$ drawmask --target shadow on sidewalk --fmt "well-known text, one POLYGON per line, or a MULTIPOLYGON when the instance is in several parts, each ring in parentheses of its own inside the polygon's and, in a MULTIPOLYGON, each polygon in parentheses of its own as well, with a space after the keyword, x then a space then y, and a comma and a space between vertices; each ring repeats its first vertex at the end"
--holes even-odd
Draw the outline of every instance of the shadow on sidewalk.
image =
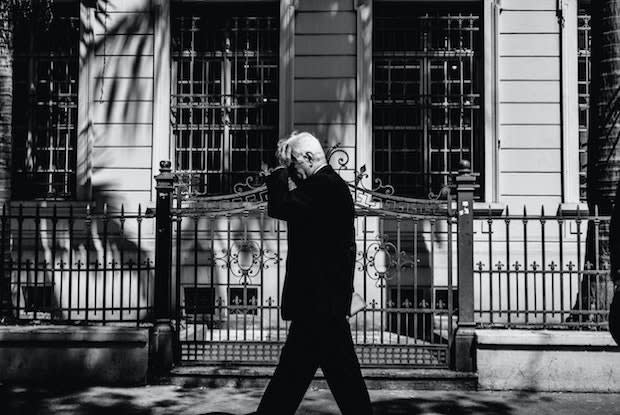
POLYGON ((145 415, 153 413, 150 408, 141 407, 135 404, 132 396, 119 393, 95 394, 89 393, 88 388, 73 387, 69 388, 27 388, 3 386, 0 389, 0 400, 2 407, 1 414, 17 414, 24 415, 64 413, 71 414, 111 414, 145 415))
POLYGON ((513 413, 513 409, 508 405, 502 402, 472 399, 468 399, 461 396, 450 396, 445 399, 437 399, 403 398, 381 401, 373 403, 374 415, 413 415, 422 414, 463 415, 477 414, 482 415, 508 415, 513 413))
MULTIPOLYGON (((419 415, 423 414, 446 415, 509 415, 514 414, 514 408, 508 404, 497 400, 487 399, 480 399, 476 397, 468 397, 466 394, 448 393, 442 397, 422 398, 417 397, 405 398, 397 398, 381 400, 374 400, 372 405, 374 415, 419 415)), ((340 413, 332 399, 331 405, 325 405, 326 400, 318 400, 314 402, 307 398, 297 415, 336 415, 340 413)))
MULTIPOLYGON (((149 415, 172 414, 213 415, 246 415, 256 409, 262 390, 247 389, 243 390, 232 389, 189 388, 169 386, 156 386, 116 388, 105 387, 47 388, 4 386, 0 385, 0 412, 4 415, 18 414, 23 415, 35 414, 40 415, 54 414, 91 415, 149 415)), ((386 391, 384 396, 374 393, 373 405, 374 415, 409 415, 428 414, 451 415, 517 415, 521 413, 518 409, 519 405, 538 401, 543 397, 514 395, 507 397, 461 392, 431 392, 425 396, 425 391, 404 392, 399 396, 390 396, 390 391, 386 391)), ((332 395, 327 391, 320 391, 306 396, 296 415, 336 415, 340 414, 332 395)))

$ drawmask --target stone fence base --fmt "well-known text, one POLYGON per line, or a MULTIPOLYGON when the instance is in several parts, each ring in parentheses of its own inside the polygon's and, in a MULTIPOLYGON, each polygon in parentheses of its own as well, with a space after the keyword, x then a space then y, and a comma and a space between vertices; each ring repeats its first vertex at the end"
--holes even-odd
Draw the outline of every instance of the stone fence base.
POLYGON ((150 328, 103 327, 49 326, 30 326, 26 327, 6 326, 0 328, 0 382, 9 383, 37 383, 62 386, 66 384, 114 384, 146 384, 149 366, 150 328))
POLYGON ((608 332, 509 330, 476 330, 476 360, 480 389, 497 390, 571 391, 588 392, 620 392, 620 350, 608 332))

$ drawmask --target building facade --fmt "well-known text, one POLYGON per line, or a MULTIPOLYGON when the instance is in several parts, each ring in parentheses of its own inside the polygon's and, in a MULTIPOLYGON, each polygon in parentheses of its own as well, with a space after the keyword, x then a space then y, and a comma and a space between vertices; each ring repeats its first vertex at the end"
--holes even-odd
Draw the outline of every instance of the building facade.
POLYGON ((15 168, 14 200, 92 200, 94 194, 108 194, 127 203, 152 202, 154 179, 160 160, 173 160, 173 170, 192 173, 208 194, 226 194, 269 159, 276 139, 293 130, 311 130, 329 146, 339 144, 348 154, 345 177, 365 165, 369 175, 395 187, 396 194, 424 198, 438 191, 458 169, 459 160, 468 159, 479 180, 478 201, 483 204, 548 206, 553 211, 584 199, 580 192, 585 163, 584 143, 587 139, 588 39, 587 1, 447 1, 421 2, 345 1, 251 2, 173 1, 101 1, 95 5, 56 1, 53 25, 29 45, 27 36, 16 36, 15 168), (25 180, 38 185, 26 191, 19 185, 25 180), (48 45, 44 39, 61 39, 48 45), (34 83, 36 92, 25 90, 34 83))
MULTIPOLYGON (((475 302, 480 322, 511 322, 507 307, 527 311, 512 317, 534 320, 564 322, 577 298, 585 244, 585 226, 573 218, 554 225, 509 231, 508 211, 558 215, 584 212, 589 79, 589 2, 582 0, 484 0, 472 1, 290 0, 271 1, 145 0, 54 1, 52 24, 43 33, 16 27, 13 176, 14 205, 79 207, 91 202, 114 211, 140 212, 156 203, 155 179, 161 160, 171 160, 173 170, 186 180, 186 192, 218 199, 250 189, 263 160, 272 164, 276 140, 294 130, 311 131, 332 150, 331 162, 346 180, 366 189, 382 190, 407 199, 445 198, 445 190, 459 173, 461 160, 468 160, 476 180, 473 209, 489 215, 474 226, 475 302), (491 218, 504 214, 500 227, 491 218)), ((279 225, 261 214, 248 221, 219 217, 185 218, 194 233, 175 242, 178 298, 187 317, 184 338, 208 338, 232 341, 229 328, 250 326, 270 326, 279 337, 281 323, 277 315, 282 266, 268 267, 270 252, 281 259, 286 253, 279 225), (211 322, 199 330, 195 323, 198 313, 211 322), (251 268, 257 251, 262 258, 258 270, 251 268), (212 323, 217 309, 227 324, 212 323), (242 307, 257 309, 239 313, 242 307)), ((400 335, 448 346, 456 302, 456 224, 446 217, 437 223, 422 216, 401 222, 378 214, 357 217, 360 276, 355 284, 377 308, 357 322, 373 326, 402 346, 400 335), (419 314, 410 323, 404 307, 450 310, 447 314, 419 314)), ((150 224, 136 251, 154 257, 154 230, 150 224)), ((78 291, 70 302, 103 295, 78 291)), ((123 222, 121 234, 140 232, 123 222)))

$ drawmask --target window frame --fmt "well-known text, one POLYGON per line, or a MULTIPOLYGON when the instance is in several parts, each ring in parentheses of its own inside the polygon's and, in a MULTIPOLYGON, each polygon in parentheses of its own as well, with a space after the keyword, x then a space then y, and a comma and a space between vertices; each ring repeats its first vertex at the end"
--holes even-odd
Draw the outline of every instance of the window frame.
POLYGON ((166 4, 166 7, 160 8, 161 14, 155 22, 164 22, 161 26, 165 27, 165 32, 156 29, 156 48, 157 46, 157 37, 161 37, 161 42, 165 44, 165 52, 160 61, 156 63, 162 76, 162 81, 156 81, 155 88, 156 94, 154 113, 161 115, 153 120, 154 134, 153 166, 157 166, 161 160, 172 160, 175 156, 175 146, 172 123, 170 119, 170 107, 171 97, 176 86, 172 81, 171 21, 172 15, 172 7, 178 4, 188 4, 204 5, 222 3, 248 3, 279 4, 279 37, 278 106, 277 110, 278 120, 277 129, 278 137, 284 136, 293 131, 293 113, 294 53, 295 11, 297 0, 155 0, 166 4))
MULTIPOLYGON (((71 195, 66 197, 52 196, 25 198, 19 198, 15 193, 14 188, 17 171, 15 167, 15 163, 11 162, 10 171, 11 191, 9 196, 11 204, 38 204, 48 202, 53 202, 56 204, 70 204, 75 202, 81 200, 80 172, 81 162, 80 152, 81 148, 80 143, 81 128, 83 117, 82 113, 83 96, 86 88, 80 87, 82 85, 82 48, 79 43, 83 37, 83 27, 82 12, 83 2, 79 0, 55 0, 55 3, 65 6, 73 4, 76 9, 76 13, 75 17, 79 26, 78 32, 78 45, 74 45, 78 51, 77 60, 77 69, 78 73, 76 79, 77 94, 76 101, 77 108, 75 122, 76 136, 73 151, 75 159, 75 163, 73 175, 73 187, 71 195)), ((11 160, 13 160, 14 154, 14 149, 12 148, 11 160)), ((13 118, 12 122, 13 126, 15 121, 13 118)))
MULTIPOLYGON (((575 82, 577 90, 577 100, 574 106, 576 110, 576 114, 575 118, 579 118, 581 102, 580 101, 579 84, 582 80, 579 77, 579 61, 580 57, 579 40, 579 34, 580 28, 579 23, 580 9, 585 8, 590 9, 591 5, 591 1, 587 0, 576 0, 576 5, 575 26, 574 30, 575 34, 575 42, 574 46, 575 56, 574 58, 577 66, 575 77, 575 82)), ((578 194, 578 200, 582 203, 586 203, 587 196, 584 189, 584 198, 581 197, 582 186, 581 185, 581 177, 585 175, 587 178, 587 171, 581 171, 581 139, 580 135, 581 131, 581 126, 578 120, 577 122, 577 140, 576 144, 577 154, 577 160, 578 164, 577 168, 578 176, 577 180, 578 194)), ((587 79, 588 87, 588 100, 589 101, 591 86, 591 69, 590 65, 591 59, 591 55, 588 59, 588 68, 586 68, 590 75, 589 79, 587 79)), ((588 118, 586 121, 586 125, 588 128, 585 133, 589 135, 589 126, 590 122, 588 109, 588 118)), ((587 139, 586 141, 586 158, 587 156, 587 139)), ((590 13, 591 18, 591 10, 588 10, 590 13)), ((591 105, 588 103, 588 107, 591 105)))
POLYGON ((372 169, 367 166, 373 166, 373 147, 372 134, 373 128, 372 103, 373 57, 372 44, 374 9, 374 3, 424 3, 433 5, 468 4, 478 8, 480 21, 481 61, 483 65, 483 73, 480 84, 481 106, 481 123, 480 132, 484 135, 480 142, 483 147, 480 151, 484 165, 481 175, 484 186, 480 202, 491 202, 497 201, 498 194, 497 185, 498 170, 497 165, 497 107, 495 97, 497 86, 497 33, 496 20, 499 14, 499 8, 494 0, 483 0, 483 4, 474 0, 440 0, 431 3, 427 0, 356 0, 357 17, 357 128, 358 144, 355 169, 359 171, 361 167, 365 165, 370 174, 361 180, 361 185, 372 188, 372 169), (486 45, 492 45, 493 49, 490 54, 486 45))

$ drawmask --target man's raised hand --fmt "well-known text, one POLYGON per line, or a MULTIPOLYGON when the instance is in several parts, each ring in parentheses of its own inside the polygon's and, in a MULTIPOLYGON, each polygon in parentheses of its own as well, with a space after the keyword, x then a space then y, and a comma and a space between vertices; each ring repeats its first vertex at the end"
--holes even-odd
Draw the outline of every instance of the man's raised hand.
POLYGON ((288 167, 291 162, 291 149, 288 143, 288 139, 282 139, 278 141, 276 153, 276 157, 278 162, 280 166, 288 167))

